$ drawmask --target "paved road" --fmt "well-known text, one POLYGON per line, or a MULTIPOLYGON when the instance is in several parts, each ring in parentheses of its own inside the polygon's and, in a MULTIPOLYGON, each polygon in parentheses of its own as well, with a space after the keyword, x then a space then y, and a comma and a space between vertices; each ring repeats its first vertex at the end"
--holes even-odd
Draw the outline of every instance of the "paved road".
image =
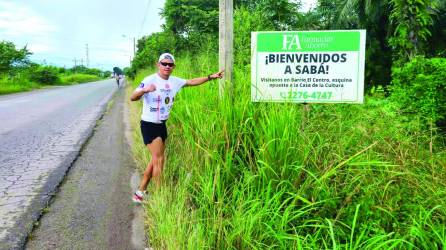
POLYGON ((98 82, 65 87, 60 87, 12 95, 0 96, 0 216, 0 249, 19 249, 23 247, 27 236, 36 220, 40 217, 41 209, 45 207, 71 165, 78 155, 79 150, 91 134, 96 123, 116 89, 116 84, 112 79, 98 82))
POLYGON ((144 249, 145 242, 144 235, 143 210, 140 206, 133 205, 131 201, 131 194, 139 182, 131 152, 125 133, 127 129, 124 122, 125 91, 119 91, 114 97, 111 105, 95 129, 93 135, 82 149, 81 154, 75 161, 48 210, 42 217, 27 243, 26 248, 31 250, 60 249, 144 249), (133 178, 133 187, 131 186, 133 178))

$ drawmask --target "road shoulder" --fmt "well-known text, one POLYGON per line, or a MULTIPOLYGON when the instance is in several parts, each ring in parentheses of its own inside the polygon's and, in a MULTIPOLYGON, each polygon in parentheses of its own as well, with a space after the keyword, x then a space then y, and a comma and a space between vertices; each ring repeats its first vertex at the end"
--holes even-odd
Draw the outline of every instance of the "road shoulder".
POLYGON ((33 232, 27 244, 27 249, 144 249, 145 244, 143 212, 142 207, 136 207, 131 202, 131 195, 138 181, 138 175, 135 171, 135 165, 132 157, 128 140, 125 135, 128 128, 125 122, 125 92, 122 88, 114 97, 110 106, 98 124, 93 135, 84 147, 79 157, 66 177, 48 210, 39 222, 39 226, 33 232))

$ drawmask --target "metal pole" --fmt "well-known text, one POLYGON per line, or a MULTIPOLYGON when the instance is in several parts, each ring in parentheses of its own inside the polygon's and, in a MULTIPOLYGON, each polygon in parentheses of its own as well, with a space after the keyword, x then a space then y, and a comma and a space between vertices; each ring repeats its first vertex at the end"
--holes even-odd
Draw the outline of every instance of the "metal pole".
POLYGON ((88 42, 86 45, 86 63, 88 69, 89 66, 89 55, 88 42))

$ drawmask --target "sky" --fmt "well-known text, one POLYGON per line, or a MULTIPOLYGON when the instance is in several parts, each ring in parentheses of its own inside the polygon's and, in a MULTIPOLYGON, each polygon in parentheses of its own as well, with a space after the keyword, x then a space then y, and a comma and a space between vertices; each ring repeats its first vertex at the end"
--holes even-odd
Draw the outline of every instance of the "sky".
POLYGON ((89 67, 105 70, 112 70, 113 66, 124 67, 129 66, 130 59, 133 55, 133 37, 137 39, 151 33, 161 31, 162 20, 159 13, 164 4, 164 0, 55 0, 0 0, 0 40, 12 41, 18 49, 26 46, 33 54, 31 60, 40 64, 53 65, 69 68, 82 63, 87 67, 87 43, 88 49, 89 67))
MULTIPOLYGON (((87 50, 88 52, 88 67, 111 71, 113 67, 117 66, 121 68, 128 67, 133 56, 133 40, 152 33, 161 31, 161 26, 164 22, 159 14, 164 4, 165 0, 0 0, 0 40, 13 42, 18 50, 26 46, 33 54, 29 57, 32 61, 41 64, 70 68, 82 64, 87 66, 87 50)), ((308 10, 316 0, 303 0, 303 11, 308 10)))
POLYGON ((301 10, 303 11, 307 11, 316 7, 317 0, 301 0, 302 6, 301 10))

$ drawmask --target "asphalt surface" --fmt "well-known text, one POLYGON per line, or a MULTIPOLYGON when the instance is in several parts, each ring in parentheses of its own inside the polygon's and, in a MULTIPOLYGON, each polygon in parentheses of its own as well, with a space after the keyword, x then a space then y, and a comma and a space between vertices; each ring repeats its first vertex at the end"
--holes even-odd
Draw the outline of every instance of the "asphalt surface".
POLYGON ((12 95, 0 96, 0 249, 21 249, 25 245, 26 239, 47 203, 54 194, 84 144, 90 136, 97 121, 101 116, 108 102, 116 91, 116 84, 112 79, 93 83, 47 89, 12 95))
POLYGON ((138 183, 135 167, 126 135, 128 128, 124 122, 125 93, 122 88, 114 97, 110 106, 96 127, 93 135, 81 151, 81 155, 77 158, 48 209, 39 222, 39 226, 33 231, 25 249, 144 249, 145 244, 142 215, 143 211, 140 206, 135 206, 131 201, 131 196, 138 183))

